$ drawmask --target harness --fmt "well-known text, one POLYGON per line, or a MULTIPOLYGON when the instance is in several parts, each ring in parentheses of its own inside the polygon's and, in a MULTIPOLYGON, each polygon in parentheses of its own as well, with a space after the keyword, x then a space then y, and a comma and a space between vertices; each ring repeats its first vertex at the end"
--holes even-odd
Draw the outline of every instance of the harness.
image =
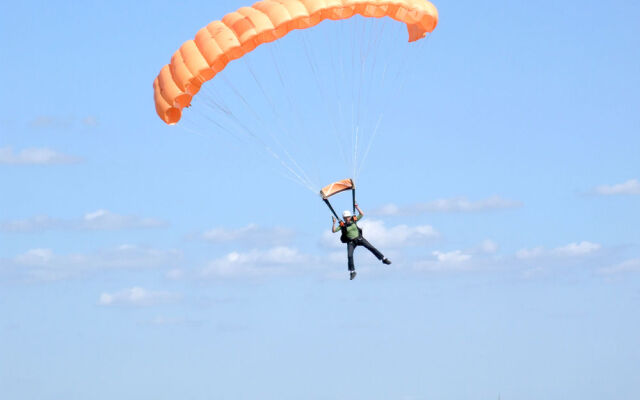
POLYGON ((358 226, 356 222, 355 221, 349 224, 342 223, 340 224, 341 234, 340 241, 343 243, 347 243, 351 241, 359 238, 362 237, 362 229, 358 226), (349 239, 347 235, 347 226, 353 225, 352 224, 356 226, 360 235, 357 238, 353 239, 349 239))

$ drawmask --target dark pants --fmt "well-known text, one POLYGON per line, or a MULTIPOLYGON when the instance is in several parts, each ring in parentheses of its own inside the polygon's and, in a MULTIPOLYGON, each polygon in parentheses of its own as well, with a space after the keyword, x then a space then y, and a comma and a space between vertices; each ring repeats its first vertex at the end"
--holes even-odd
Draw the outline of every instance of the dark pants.
POLYGON ((354 249, 358 246, 363 246, 366 248, 380 260, 384 258, 383 254, 379 252, 376 248, 367 241, 364 237, 361 236, 352 240, 347 243, 348 251, 348 267, 349 271, 354 271, 355 269, 353 258, 354 249))

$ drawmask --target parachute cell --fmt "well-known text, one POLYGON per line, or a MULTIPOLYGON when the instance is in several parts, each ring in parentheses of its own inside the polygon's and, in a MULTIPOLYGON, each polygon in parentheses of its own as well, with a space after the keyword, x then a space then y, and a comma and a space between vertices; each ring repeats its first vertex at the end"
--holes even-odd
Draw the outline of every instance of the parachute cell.
POLYGON ((422 39, 436 27, 438 19, 436 7, 426 0, 264 0, 256 3, 251 7, 244 7, 223 17, 221 21, 215 21, 198 31, 194 39, 186 41, 173 56, 170 64, 163 67, 153 84, 156 110, 160 118, 169 125, 177 123, 181 117, 181 110, 189 105, 193 96, 198 92, 202 84, 224 69, 231 60, 238 59, 258 46, 281 38, 293 30, 310 28, 327 19, 336 20, 346 19, 358 14, 365 17, 380 18, 386 16, 406 24, 410 42, 422 39))

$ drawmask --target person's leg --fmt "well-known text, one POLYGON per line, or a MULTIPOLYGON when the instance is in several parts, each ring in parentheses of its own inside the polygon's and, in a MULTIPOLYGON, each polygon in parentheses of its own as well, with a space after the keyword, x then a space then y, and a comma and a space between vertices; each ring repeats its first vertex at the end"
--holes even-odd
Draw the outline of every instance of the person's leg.
POLYGON ((379 251, 372 245, 363 237, 359 237, 359 244, 367 248, 374 256, 380 260, 383 260, 384 258, 383 254, 379 251))
POLYGON ((355 241, 350 241, 347 243, 348 257, 348 269, 350 272, 355 270, 354 262, 353 257, 354 250, 356 246, 357 245, 353 242, 355 241))

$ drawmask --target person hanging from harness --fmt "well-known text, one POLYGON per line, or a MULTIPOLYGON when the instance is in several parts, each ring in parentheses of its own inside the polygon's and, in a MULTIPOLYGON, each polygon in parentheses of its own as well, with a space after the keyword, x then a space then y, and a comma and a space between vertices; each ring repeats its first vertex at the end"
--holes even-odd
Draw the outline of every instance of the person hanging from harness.
POLYGON ((355 223, 360 220, 364 215, 364 214, 357 204, 354 204, 354 208, 358 210, 358 215, 354 216, 351 212, 347 210, 343 212, 344 222, 340 220, 340 224, 336 226, 337 218, 332 216, 333 224, 332 231, 336 233, 340 231, 341 233, 340 241, 347 244, 348 262, 348 268, 350 275, 350 280, 353 280, 357 274, 354 263, 353 254, 356 247, 363 246, 366 248, 375 256, 385 264, 390 265, 391 261, 365 239, 362 235, 362 229, 355 223))
POLYGON ((351 281, 357 276, 353 259, 353 254, 356 247, 360 246, 364 246, 386 265, 391 264, 391 262, 362 236, 362 230, 358 226, 356 222, 362 218, 364 214, 356 202, 355 185, 353 179, 345 179, 329 184, 320 190, 320 196, 333 215, 333 225, 332 229, 333 233, 341 231, 341 241, 347 244, 348 256, 348 268, 351 281), (330 197, 350 189, 352 194, 353 214, 349 211, 343 211, 343 217, 344 221, 340 220, 329 200, 330 197), (354 216, 356 209, 358 212, 358 216, 354 216), (339 226, 336 226, 336 221, 340 221, 339 226))

